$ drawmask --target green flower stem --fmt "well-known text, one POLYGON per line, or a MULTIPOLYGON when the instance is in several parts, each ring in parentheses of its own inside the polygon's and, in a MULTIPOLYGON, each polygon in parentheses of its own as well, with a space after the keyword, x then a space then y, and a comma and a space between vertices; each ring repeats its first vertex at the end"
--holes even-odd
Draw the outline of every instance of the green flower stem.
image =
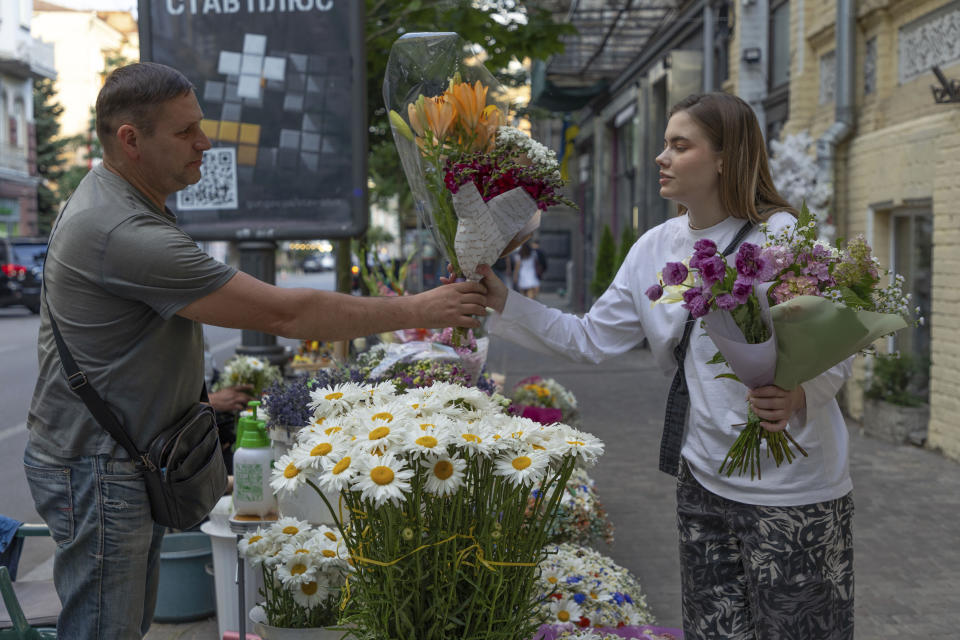
POLYGON ((800 454, 806 457, 807 453, 792 437, 785 429, 779 432, 768 431, 762 427, 760 418, 754 413, 753 408, 748 407, 748 419, 739 435, 727 454, 719 469, 719 473, 725 473, 729 478, 735 471, 738 476, 744 476, 749 468, 751 479, 762 479, 761 460, 761 441, 767 441, 767 458, 772 457, 777 468, 784 462, 789 464, 796 458, 796 454, 790 449, 791 442, 800 454))

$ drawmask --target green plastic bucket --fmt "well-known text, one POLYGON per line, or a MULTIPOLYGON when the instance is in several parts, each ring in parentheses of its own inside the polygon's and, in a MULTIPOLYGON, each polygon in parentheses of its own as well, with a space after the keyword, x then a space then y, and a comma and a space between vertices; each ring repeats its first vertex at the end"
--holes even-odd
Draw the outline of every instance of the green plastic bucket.
POLYGON ((161 623, 184 622, 202 619, 215 615, 216 607, 214 579, 207 567, 212 565, 212 550, 209 536, 200 531, 195 532, 167 533, 163 540, 160 557, 158 594, 154 620, 161 623))

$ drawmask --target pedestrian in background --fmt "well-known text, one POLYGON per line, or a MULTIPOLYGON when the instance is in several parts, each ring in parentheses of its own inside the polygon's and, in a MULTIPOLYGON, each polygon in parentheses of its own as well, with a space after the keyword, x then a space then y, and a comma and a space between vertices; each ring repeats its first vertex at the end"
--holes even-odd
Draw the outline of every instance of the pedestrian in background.
POLYGON ((514 287, 523 295, 534 300, 538 297, 541 283, 539 275, 539 267, 536 255, 528 242, 522 245, 519 251, 513 256, 514 287))
POLYGON ((661 447, 661 469, 677 476, 677 518, 679 533, 684 635, 685 639, 853 640, 852 486, 848 462, 848 432, 834 396, 852 372, 850 359, 789 392, 773 385, 749 390, 749 405, 771 432, 790 426, 792 435, 810 455, 764 472, 762 481, 717 472, 747 415, 742 386, 716 377, 717 367, 708 363, 716 349, 703 330, 678 303, 651 305, 644 293, 665 263, 689 258, 697 240, 708 239, 732 252, 744 240, 761 245, 764 239, 756 224, 765 221, 771 234, 795 226, 796 211, 776 192, 770 175, 763 137, 752 109, 741 99, 721 92, 687 97, 671 109, 662 153, 657 156, 661 196, 677 203, 680 215, 647 231, 633 246, 610 287, 581 319, 510 292, 486 266, 481 268, 495 314, 487 322, 489 332, 538 351, 596 363, 629 350, 646 337, 656 360, 666 375, 677 373, 677 393, 668 398, 668 418, 661 447), (676 358, 685 328, 692 330, 686 354, 676 358))
POLYGON ((273 287, 207 256, 176 224, 176 218, 164 203, 173 193, 200 180, 203 152, 212 146, 200 126, 203 115, 190 82, 177 70, 151 62, 122 66, 107 77, 96 101, 96 130, 103 147, 103 162, 84 177, 55 222, 47 257, 38 345, 39 375, 27 421, 29 437, 24 456, 25 471, 38 513, 46 521, 56 545, 53 576, 63 607, 57 625, 60 639, 125 640, 145 636, 152 619, 157 594, 158 560, 164 529, 153 522, 140 461, 133 461, 100 425, 65 380, 50 324, 54 315, 66 344, 89 381, 141 451, 163 430, 176 422, 200 399, 204 384, 202 323, 258 331, 299 339, 339 340, 404 328, 477 327, 486 305, 483 286, 468 282, 442 286, 414 296, 362 298, 332 292, 273 287))

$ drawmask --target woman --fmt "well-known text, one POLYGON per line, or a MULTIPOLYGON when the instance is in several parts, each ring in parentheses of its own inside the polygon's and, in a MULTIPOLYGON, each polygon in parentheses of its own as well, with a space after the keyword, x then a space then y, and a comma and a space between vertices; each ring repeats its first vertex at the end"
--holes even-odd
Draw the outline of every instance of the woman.
MULTIPOLYGON (((786 428, 810 455, 777 468, 767 458, 762 480, 717 473, 738 432, 734 425, 745 422, 744 386, 715 376, 724 370, 707 363, 716 350, 698 322, 691 321, 692 334, 680 371, 689 391, 689 410, 681 403, 677 446, 680 454, 677 491, 685 639, 853 639, 852 500, 847 455, 847 432, 834 395, 851 373, 849 360, 790 392, 771 385, 748 391, 748 400, 768 431, 786 428)), ((689 97, 672 108, 662 152, 657 158, 661 195, 678 203, 679 215, 650 230, 636 242, 611 285, 582 319, 513 294, 485 268, 488 303, 497 313, 488 320, 489 332, 543 352, 596 362, 624 352, 646 338, 659 365, 668 375, 678 370, 674 350, 680 342, 689 313, 678 304, 652 304, 643 294, 666 262, 688 259, 696 241, 706 238, 735 251, 738 232, 745 232, 744 241, 762 244, 765 238, 756 225, 764 221, 771 233, 794 225, 796 213, 773 188, 761 132, 751 108, 738 97, 714 93, 689 97)), ((663 468, 673 473, 678 463, 667 460, 663 468)), ((676 409, 677 395, 667 403, 676 409)))
POLYGON ((521 247, 514 259, 514 282, 515 288, 528 298, 534 299, 538 296, 541 282, 537 257, 529 242, 525 242, 521 247))

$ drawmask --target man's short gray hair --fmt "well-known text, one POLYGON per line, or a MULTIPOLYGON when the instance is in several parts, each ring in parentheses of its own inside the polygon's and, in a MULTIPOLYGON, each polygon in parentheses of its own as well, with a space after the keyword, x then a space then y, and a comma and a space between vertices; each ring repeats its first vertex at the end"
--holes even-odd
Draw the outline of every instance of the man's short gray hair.
POLYGON ((166 101, 185 95, 194 90, 192 83, 178 70, 158 63, 142 62, 117 68, 107 77, 96 101, 96 131, 102 145, 112 139, 122 124, 131 124, 148 136, 155 130, 157 109, 166 101))

